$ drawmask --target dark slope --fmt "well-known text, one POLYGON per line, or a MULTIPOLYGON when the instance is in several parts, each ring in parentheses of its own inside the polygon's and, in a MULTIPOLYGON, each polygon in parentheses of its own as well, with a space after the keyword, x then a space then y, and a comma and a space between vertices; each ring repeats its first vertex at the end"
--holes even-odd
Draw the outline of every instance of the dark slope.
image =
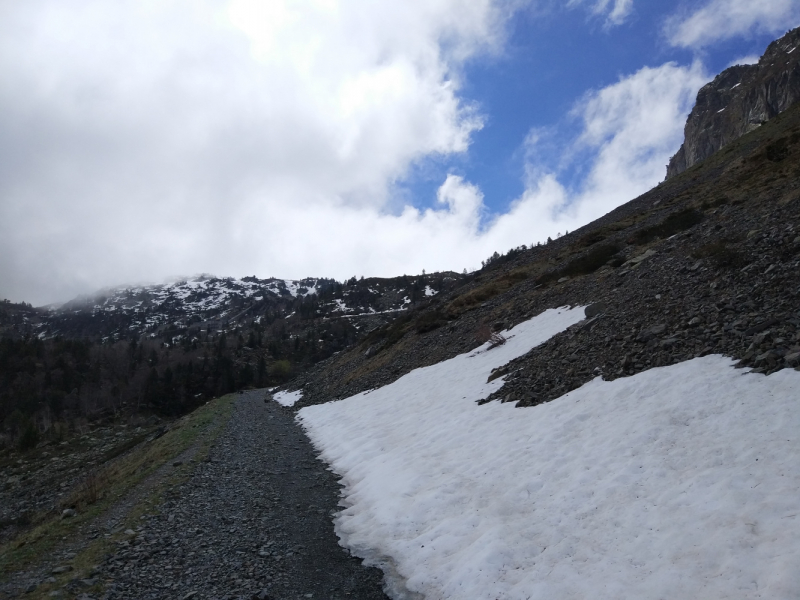
POLYGON ((800 105, 795 106, 756 130, 729 144, 725 149, 594 222, 551 243, 496 262, 474 275, 469 283, 453 293, 436 297, 432 305, 377 331, 358 346, 319 365, 298 385, 305 385, 305 396, 299 406, 346 396, 393 381, 413 368, 434 363, 476 347, 485 336, 482 326, 503 329, 552 307, 603 302, 606 308, 596 318, 572 328, 508 366, 507 384, 496 395, 524 406, 552 399, 600 374, 610 379, 709 353, 724 353, 767 373, 798 364, 800 312, 800 105))

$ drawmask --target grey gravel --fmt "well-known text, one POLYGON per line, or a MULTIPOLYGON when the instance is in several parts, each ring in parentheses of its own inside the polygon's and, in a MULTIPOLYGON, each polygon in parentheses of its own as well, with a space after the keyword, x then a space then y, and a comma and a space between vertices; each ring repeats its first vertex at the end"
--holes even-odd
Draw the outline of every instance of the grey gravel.
POLYGON ((211 453, 211 461, 198 463, 189 481, 171 492, 158 512, 144 520, 136 535, 125 541, 99 566, 99 577, 108 582, 104 598, 246 598, 326 598, 384 599, 381 570, 365 567, 338 544, 331 517, 338 508, 340 489, 336 476, 316 457, 314 449, 294 420, 294 412, 271 401, 264 403, 265 391, 251 391, 237 396, 234 412, 226 432, 221 435, 211 453))

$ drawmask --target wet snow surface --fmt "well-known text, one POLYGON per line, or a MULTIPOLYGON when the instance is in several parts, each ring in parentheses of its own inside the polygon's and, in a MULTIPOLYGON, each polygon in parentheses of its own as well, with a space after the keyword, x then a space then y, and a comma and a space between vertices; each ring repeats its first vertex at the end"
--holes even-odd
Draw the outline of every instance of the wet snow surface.
POLYGON ((800 597, 800 372, 786 369, 768 377, 734 369, 730 359, 713 355, 607 382, 597 379, 550 403, 519 410, 508 404, 476 405, 502 382, 485 383, 490 371, 582 319, 582 308, 551 310, 511 330, 507 344, 487 351, 485 347, 430 367, 415 370, 390 385, 337 402, 303 408, 297 416, 326 461, 343 477, 345 509, 336 516, 336 529, 344 545, 386 571, 393 597, 486 599, 617 598, 750 598, 795 599, 800 597))
POLYGON ((284 391, 275 393, 273 396, 274 400, 283 406, 288 407, 293 406, 296 402, 302 398, 302 390, 288 392, 284 391))

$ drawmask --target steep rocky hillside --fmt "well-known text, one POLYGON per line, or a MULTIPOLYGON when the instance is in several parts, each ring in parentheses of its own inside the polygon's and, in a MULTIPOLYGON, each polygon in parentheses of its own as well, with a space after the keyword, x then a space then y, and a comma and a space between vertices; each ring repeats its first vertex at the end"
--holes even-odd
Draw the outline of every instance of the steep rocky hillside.
POLYGON ((524 407, 553 399, 597 376, 612 379, 711 353, 723 353, 765 373, 800 365, 800 139, 800 105, 796 105, 705 160, 596 221, 549 244, 533 248, 480 270, 459 290, 437 296, 430 307, 415 311, 376 331, 355 348, 320 364, 296 385, 305 387, 299 407, 385 385, 411 370, 465 352, 486 340, 490 330, 503 330, 546 309, 563 305, 592 305, 589 318, 496 372, 507 382, 494 396, 524 407))
POLYGON ((757 64, 732 66, 721 73, 698 92, 696 103, 687 120, 685 128, 685 141, 679 150, 671 159, 667 167, 667 179, 681 173, 693 165, 703 160, 732 141, 753 130, 787 109, 800 99, 800 28, 796 28, 770 44, 757 64))

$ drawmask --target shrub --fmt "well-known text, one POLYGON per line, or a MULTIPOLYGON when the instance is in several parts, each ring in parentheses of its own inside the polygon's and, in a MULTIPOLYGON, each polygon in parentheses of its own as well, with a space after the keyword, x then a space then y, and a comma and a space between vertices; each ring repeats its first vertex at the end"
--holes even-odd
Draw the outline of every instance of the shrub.
POLYGON ((777 140, 767 146, 765 151, 767 159, 772 162, 779 162, 786 158, 789 154, 788 139, 785 137, 777 140))
POLYGON ((438 310, 434 310, 422 314, 415 322, 415 330, 420 334, 435 330, 445 324, 446 324, 447 320, 444 314, 438 310))
POLYGON ((620 247, 615 244, 606 244, 596 247, 590 250, 585 254, 570 261, 563 270, 563 275, 572 276, 588 274, 593 272, 605 264, 616 254, 620 251, 620 247))
POLYGON ((720 240, 703 246, 693 253, 693 257, 706 259, 718 268, 725 268, 736 269, 743 268, 749 262, 746 254, 737 249, 729 247, 726 241, 720 240))
POLYGON ((28 423, 23 431, 18 444, 20 451, 27 451, 35 448, 39 441, 39 433, 37 427, 32 423, 28 423))
POLYGON ((478 342, 482 344, 488 342, 489 342, 489 350, 503 344, 506 342, 506 338, 498 332, 493 332, 489 326, 490 325, 483 323, 478 329, 475 335, 478 342))
POLYGON ((550 281, 558 279, 565 276, 574 276, 590 274, 609 262, 621 249, 618 245, 612 243, 597 246, 591 249, 587 252, 571 260, 563 267, 543 274, 537 280, 537 284, 544 284, 550 281))
POLYGON ((283 382, 289 379, 292 371, 291 364, 288 360, 283 359, 275 362, 270 366, 269 371, 270 376, 279 382, 283 382))
POLYGON ((656 238, 667 238, 680 232, 688 229, 702 222, 705 218, 702 212, 691 208, 679 211, 671 214, 659 224, 641 229, 633 234, 630 240, 632 243, 641 245, 649 242, 656 238))

